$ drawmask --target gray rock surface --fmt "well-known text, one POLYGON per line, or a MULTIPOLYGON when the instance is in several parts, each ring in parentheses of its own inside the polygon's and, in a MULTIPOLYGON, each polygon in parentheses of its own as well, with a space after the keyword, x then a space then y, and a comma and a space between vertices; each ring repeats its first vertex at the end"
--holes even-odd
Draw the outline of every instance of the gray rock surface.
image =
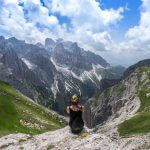
MULTIPOLYGON (((116 84, 113 86, 104 90, 103 92, 99 92, 96 96, 90 99, 85 105, 86 109, 84 117, 87 125, 90 128, 92 128, 99 124, 102 124, 111 117, 114 116, 114 118, 118 118, 120 109, 128 105, 132 108, 128 108, 130 109, 134 109, 134 99, 137 99, 138 97, 138 92, 142 86, 146 86, 145 87, 149 85, 149 79, 148 74, 143 71, 138 70, 141 65, 138 67, 125 78, 124 78, 117 84, 116 84)), ((146 65, 146 63, 144 63, 143 66, 144 68, 146 65)), ((138 66, 139 63, 136 64, 138 65, 134 65, 134 66, 138 66)), ((126 112, 131 111, 127 109, 126 112)), ((128 70, 131 68, 129 67, 130 68, 126 70, 128 70)))

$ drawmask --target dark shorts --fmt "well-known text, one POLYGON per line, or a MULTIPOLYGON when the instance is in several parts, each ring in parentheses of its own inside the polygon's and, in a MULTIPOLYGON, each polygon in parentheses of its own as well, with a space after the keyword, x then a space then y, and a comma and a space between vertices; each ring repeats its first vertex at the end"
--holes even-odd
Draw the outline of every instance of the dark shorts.
POLYGON ((83 120, 81 120, 77 122, 76 121, 76 120, 72 122, 69 122, 69 125, 71 129, 72 133, 76 133, 76 134, 81 132, 82 131, 84 127, 84 124, 83 120))

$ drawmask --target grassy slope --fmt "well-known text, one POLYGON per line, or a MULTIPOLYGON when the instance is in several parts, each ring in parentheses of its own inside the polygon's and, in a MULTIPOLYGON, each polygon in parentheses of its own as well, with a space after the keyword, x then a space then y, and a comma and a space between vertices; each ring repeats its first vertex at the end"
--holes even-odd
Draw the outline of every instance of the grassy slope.
POLYGON ((30 100, 30 99, 23 95, 5 82, 0 81, 0 136, 6 135, 6 134, 22 132, 23 133, 33 134, 37 134, 52 130, 55 130, 59 128, 64 127, 64 124, 60 123, 60 122, 56 115, 54 115, 43 107, 38 105, 31 101, 30 100))
POLYGON ((141 102, 141 105, 136 115, 132 118, 123 122, 123 123, 118 126, 118 130, 121 136, 127 136, 139 134, 144 134, 150 132, 150 96, 146 96, 147 93, 150 93, 150 90, 147 85, 150 85, 150 67, 143 67, 138 69, 139 76, 144 72, 146 72, 147 76, 147 78, 146 80, 141 82, 140 77, 139 78, 139 84, 138 95, 141 102))

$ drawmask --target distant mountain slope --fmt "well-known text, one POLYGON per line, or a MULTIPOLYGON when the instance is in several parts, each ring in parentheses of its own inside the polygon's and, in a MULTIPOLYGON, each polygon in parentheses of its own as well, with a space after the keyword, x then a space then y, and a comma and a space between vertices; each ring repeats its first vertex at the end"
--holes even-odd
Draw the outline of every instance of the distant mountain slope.
POLYGON ((150 66, 150 59, 146 59, 146 60, 139 61, 139 62, 133 65, 126 69, 123 76, 124 76, 124 78, 128 76, 133 72, 139 67, 148 66, 150 66))
POLYGON ((20 132, 30 134, 36 134, 58 129, 64 127, 64 124, 57 114, 54 112, 50 111, 43 107, 33 102, 32 100, 25 96, 8 84, 2 81, 0 81, 0 136, 7 134, 20 132))

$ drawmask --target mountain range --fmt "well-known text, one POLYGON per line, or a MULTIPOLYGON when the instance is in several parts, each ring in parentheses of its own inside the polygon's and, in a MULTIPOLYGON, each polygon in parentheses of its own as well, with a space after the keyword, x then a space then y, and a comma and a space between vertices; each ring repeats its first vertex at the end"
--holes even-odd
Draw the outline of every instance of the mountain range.
POLYGON ((121 66, 117 66, 113 67, 105 60, 100 56, 90 51, 86 51, 82 48, 78 46, 77 42, 65 41, 61 39, 54 40, 50 38, 45 39, 45 44, 38 43, 34 45, 35 44, 29 44, 24 41, 19 40, 14 37, 6 39, 2 36, 0 38, 0 80, 5 81, 12 85, 21 92, 35 101, 35 102, 52 109, 55 110, 61 114, 64 114, 65 112, 64 108, 70 103, 70 99, 73 94, 79 95, 81 99, 81 103, 85 103, 89 98, 95 95, 100 89, 102 92, 106 85, 102 83, 107 82, 107 86, 111 86, 118 81, 123 76, 123 72, 125 68, 121 66))

